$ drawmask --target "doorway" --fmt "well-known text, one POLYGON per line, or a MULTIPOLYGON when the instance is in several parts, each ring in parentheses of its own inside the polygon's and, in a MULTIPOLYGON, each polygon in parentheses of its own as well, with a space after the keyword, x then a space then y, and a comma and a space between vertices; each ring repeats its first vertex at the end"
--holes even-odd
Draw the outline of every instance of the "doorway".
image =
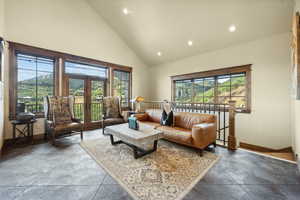
POLYGON ((84 130, 89 130, 96 129, 101 127, 102 111, 102 100, 101 102, 102 96, 106 96, 106 80, 98 77, 94 77, 77 75, 67 75, 65 80, 66 80, 67 95, 71 95, 75 97, 74 110, 75 118, 80 119, 84 125, 84 130))

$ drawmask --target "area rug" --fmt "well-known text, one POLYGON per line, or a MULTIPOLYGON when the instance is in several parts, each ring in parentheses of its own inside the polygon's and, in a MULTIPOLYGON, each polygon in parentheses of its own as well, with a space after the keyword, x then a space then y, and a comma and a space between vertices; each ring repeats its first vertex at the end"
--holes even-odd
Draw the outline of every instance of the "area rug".
POLYGON ((124 144, 112 146, 108 137, 103 139, 91 140, 82 142, 81 145, 95 160, 102 167, 136 200, 178 200, 183 198, 216 162, 219 157, 213 153, 205 152, 202 158, 194 149, 161 140, 159 141, 157 151, 138 159, 134 159, 132 149, 124 144))

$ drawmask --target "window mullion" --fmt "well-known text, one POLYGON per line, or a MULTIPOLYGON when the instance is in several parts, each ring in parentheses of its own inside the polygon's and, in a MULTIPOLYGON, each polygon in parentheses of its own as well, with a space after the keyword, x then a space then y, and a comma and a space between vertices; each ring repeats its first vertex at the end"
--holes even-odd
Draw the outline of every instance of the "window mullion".
POLYGON ((195 87, 194 83, 194 79, 191 80, 192 90, 192 96, 191 103, 194 103, 195 99, 195 88, 193 87, 195 87))
POLYGON ((35 112, 39 111, 38 110, 38 60, 37 62, 38 58, 36 57, 35 57, 36 71, 36 96, 35 100, 36 108, 35 112))
POLYGON ((217 80, 217 76, 214 76, 214 103, 217 104, 218 102, 218 87, 217 80))

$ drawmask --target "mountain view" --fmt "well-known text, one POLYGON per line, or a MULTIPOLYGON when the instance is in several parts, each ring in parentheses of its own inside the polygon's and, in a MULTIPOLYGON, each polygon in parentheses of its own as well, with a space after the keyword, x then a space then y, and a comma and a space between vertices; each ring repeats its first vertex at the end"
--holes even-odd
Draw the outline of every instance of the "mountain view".
POLYGON ((36 81, 36 78, 26 79, 28 80, 23 80, 18 82, 18 103, 25 103, 29 111, 35 111, 33 110, 41 111, 43 110, 42 106, 43 102, 43 97, 49 95, 53 95, 53 87, 54 85, 53 76, 52 74, 50 75, 42 75, 38 77, 38 81, 36 81), (36 100, 37 98, 38 104, 37 108, 35 108, 36 100), (36 85, 38 86, 38 91, 36 86, 36 85))
MULTIPOLYGON (((177 82, 176 85, 176 101, 181 102, 192 102, 192 91, 194 91, 194 98, 193 103, 200 103, 202 102, 207 103, 214 103, 215 83, 214 79, 198 79, 200 80, 195 79, 193 84, 191 81, 177 82)), ((246 82, 244 76, 234 76, 231 78, 218 79, 217 96, 218 94, 218 103, 223 103, 227 104, 231 95, 231 99, 236 101, 236 106, 241 108, 245 106, 245 102, 246 88, 245 84, 246 82), (231 92, 229 91, 231 87, 231 92)))

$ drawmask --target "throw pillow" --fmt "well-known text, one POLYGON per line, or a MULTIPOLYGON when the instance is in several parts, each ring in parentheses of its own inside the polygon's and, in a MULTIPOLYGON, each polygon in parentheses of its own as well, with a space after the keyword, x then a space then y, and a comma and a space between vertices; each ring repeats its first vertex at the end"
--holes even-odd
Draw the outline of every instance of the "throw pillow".
POLYGON ((173 111, 171 111, 167 114, 165 110, 164 109, 162 115, 161 119, 160 124, 166 126, 172 126, 173 124, 173 111))

